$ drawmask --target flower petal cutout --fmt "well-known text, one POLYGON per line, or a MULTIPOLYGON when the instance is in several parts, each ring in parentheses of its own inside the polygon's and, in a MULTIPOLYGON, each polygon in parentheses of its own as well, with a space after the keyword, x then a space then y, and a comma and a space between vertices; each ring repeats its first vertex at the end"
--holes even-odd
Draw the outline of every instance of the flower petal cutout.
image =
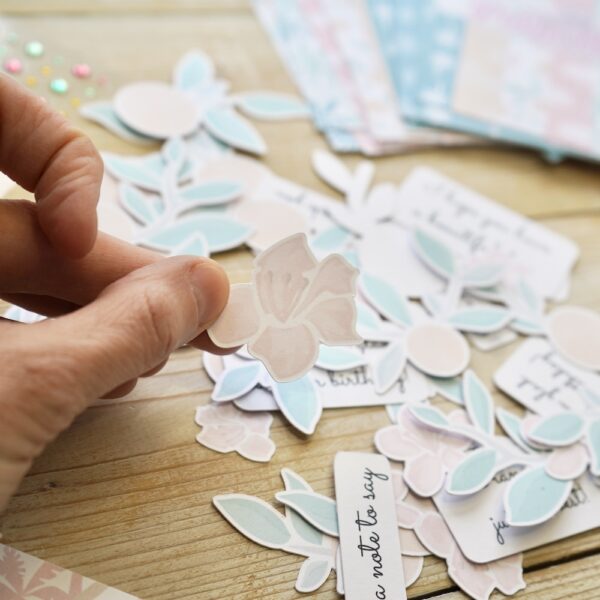
POLYGON ((304 376, 317 361, 320 343, 339 346, 355 345, 362 341, 356 330, 357 311, 355 304, 355 285, 357 270, 339 255, 330 255, 319 263, 308 247, 306 236, 301 233, 283 239, 256 257, 252 284, 245 284, 243 300, 238 294, 236 285, 232 287, 232 299, 216 322, 209 328, 208 333, 215 344, 222 347, 231 347, 247 343, 249 353, 263 362, 273 379, 279 382, 291 382, 304 376))

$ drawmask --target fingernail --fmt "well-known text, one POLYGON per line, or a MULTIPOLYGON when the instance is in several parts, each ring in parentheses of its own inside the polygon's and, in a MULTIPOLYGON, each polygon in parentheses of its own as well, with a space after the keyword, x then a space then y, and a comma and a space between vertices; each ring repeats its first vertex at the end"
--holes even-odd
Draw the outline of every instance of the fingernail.
POLYGON ((209 259, 203 259, 194 266, 191 273, 191 281, 198 307, 198 311, 199 327, 204 328, 215 320, 222 311, 227 301, 229 290, 229 281, 223 269, 215 262, 209 259))

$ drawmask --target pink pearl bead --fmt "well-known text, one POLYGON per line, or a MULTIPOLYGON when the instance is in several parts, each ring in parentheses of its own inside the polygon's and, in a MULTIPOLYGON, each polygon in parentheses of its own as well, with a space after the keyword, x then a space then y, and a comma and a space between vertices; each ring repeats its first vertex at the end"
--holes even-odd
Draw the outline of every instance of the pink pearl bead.
POLYGON ((82 63, 80 64, 75 64, 72 68, 72 74, 76 77, 81 79, 88 78, 92 72, 91 67, 87 64, 82 63))
POLYGON ((4 63, 4 68, 6 72, 13 74, 17 74, 21 73, 23 66, 21 61, 17 58, 8 58, 4 63))

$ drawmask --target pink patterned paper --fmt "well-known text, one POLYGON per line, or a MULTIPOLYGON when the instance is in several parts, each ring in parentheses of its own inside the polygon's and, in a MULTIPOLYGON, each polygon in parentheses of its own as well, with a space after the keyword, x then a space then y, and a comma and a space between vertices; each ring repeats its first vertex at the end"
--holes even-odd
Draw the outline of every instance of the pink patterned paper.
POLYGON ((134 596, 88 578, 77 573, 63 568, 6 545, 0 544, 0 599, 5 600, 140 600, 134 596))
POLYGON ((594 3, 553 0, 534 0, 522 3, 503 0, 474 0, 455 85, 454 109, 463 114, 542 138, 550 145, 570 149, 576 152, 599 156, 600 71, 597 66, 600 53, 600 25, 594 3))

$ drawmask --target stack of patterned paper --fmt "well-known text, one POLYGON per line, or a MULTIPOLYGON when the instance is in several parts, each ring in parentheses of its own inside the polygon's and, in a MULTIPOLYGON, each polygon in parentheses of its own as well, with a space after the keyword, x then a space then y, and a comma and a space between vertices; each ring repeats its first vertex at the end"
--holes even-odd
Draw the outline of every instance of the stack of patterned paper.
POLYGON ((597 160, 600 156, 598 137, 600 78, 595 59, 600 48, 600 9, 596 0, 566 2, 559 0, 531 0, 523 3, 506 0, 289 0, 254 0, 256 11, 296 83, 312 108, 315 122, 336 151, 357 151, 370 155, 404 151, 427 145, 448 145, 482 143, 493 140, 538 148, 551 161, 570 156, 597 160))

